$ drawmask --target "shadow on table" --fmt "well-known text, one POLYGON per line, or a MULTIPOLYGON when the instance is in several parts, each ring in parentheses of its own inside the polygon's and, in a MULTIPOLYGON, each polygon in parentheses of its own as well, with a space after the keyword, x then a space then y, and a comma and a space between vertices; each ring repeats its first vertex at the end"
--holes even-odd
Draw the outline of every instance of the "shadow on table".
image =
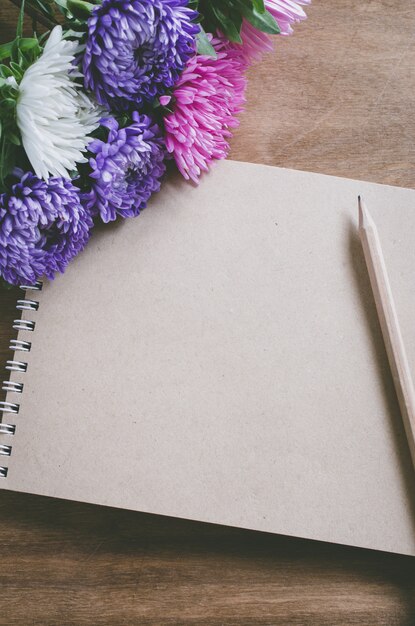
MULTIPOLYGON (((94 585, 95 592, 136 584, 143 601, 154 605, 159 591, 180 595, 185 584, 191 597, 194 586, 212 599, 213 589, 221 589, 227 597, 244 589, 245 602, 251 602, 251 608, 261 606, 271 598, 289 601, 293 593, 312 608, 317 602, 331 624, 343 623, 335 620, 333 611, 341 605, 352 614, 367 615, 379 608, 386 619, 366 623, 411 624, 415 613, 415 559, 408 557, 196 522, 12 492, 0 492, 0 525, 2 529, 2 572, 0 579, 3 591, 18 584, 12 575, 32 577, 34 586, 63 585, 76 586, 94 585), (392 614, 398 621, 390 621, 392 614)), ((248 621, 244 623, 272 624, 280 622, 248 621)), ((288 623, 327 623, 310 621, 288 623)))

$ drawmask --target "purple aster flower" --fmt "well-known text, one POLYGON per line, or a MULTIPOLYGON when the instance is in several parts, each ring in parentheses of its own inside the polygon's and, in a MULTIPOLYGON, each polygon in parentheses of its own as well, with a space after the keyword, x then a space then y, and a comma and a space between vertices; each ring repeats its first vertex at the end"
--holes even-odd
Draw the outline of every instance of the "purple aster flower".
POLYGON ((164 161, 166 153, 164 144, 159 127, 147 115, 132 114, 133 124, 121 129, 117 121, 112 117, 101 119, 101 125, 109 129, 107 141, 97 139, 91 142, 88 149, 95 155, 90 159, 91 177, 94 181, 89 193, 84 196, 85 207, 94 215, 99 214, 104 222, 115 220, 117 214, 123 217, 137 216, 145 206, 152 193, 160 190, 160 179, 165 171, 164 161))
POLYGON ((4 280, 12 284, 31 284, 44 275, 52 280, 56 272, 63 272, 68 264, 84 247, 88 240, 93 223, 91 217, 81 205, 79 190, 69 180, 61 178, 51 178, 47 181, 40 179, 30 172, 26 173, 16 169, 14 173, 18 179, 9 192, 0 195, 0 274, 4 280))
POLYGON ((157 95, 161 95, 175 84, 188 58, 194 54, 195 46, 195 37, 200 28, 194 21, 198 14, 186 6, 188 0, 103 0, 101 5, 96 7, 88 21, 88 31, 85 51, 82 62, 85 81, 85 86, 94 92, 99 103, 115 110, 137 109, 146 101, 152 101, 157 95))

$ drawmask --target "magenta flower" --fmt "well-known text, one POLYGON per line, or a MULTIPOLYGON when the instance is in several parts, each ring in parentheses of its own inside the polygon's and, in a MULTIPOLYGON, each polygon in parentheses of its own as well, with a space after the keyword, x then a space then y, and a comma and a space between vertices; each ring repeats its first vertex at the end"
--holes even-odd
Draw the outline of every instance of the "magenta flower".
MULTIPOLYGON (((307 16, 301 6, 310 4, 311 0, 264 0, 265 7, 270 12, 277 22, 281 30, 281 35, 290 35, 293 31, 291 24, 304 20, 307 16)), ((272 36, 258 30, 247 21, 243 19, 241 31, 242 44, 232 44, 233 46, 241 48, 246 62, 251 63, 261 58, 263 54, 273 50, 273 41, 272 36)))
POLYGON ((197 183, 202 171, 207 171, 212 160, 226 158, 229 150, 228 138, 232 135, 231 130, 239 125, 238 114, 243 111, 246 83, 244 72, 247 67, 241 52, 222 38, 212 38, 211 42, 217 54, 217 59, 210 56, 196 55, 189 60, 173 92, 173 112, 165 116, 166 148, 173 156, 179 170, 186 179, 190 179, 197 183))

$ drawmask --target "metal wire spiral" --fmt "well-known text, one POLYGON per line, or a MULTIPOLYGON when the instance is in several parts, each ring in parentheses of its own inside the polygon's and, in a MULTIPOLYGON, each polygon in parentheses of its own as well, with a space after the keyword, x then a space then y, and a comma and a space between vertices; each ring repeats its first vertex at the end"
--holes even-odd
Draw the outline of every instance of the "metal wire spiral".
MULTIPOLYGON (((11 339, 9 347, 14 353, 19 352, 23 353, 31 351, 32 342, 21 339, 11 339)), ((4 401, 0 401, 0 413, 8 415, 14 415, 19 414, 20 404, 16 402, 4 401)), ((16 308, 21 311, 37 311, 40 303, 35 300, 25 298, 17 301, 16 308)), ((6 370, 13 372, 26 372, 28 365, 25 361, 15 359, 6 361, 6 370)), ((8 380, 2 382, 2 390, 6 392, 20 394, 23 392, 24 387, 23 383, 8 380)), ((16 319, 13 323, 13 329, 26 332, 33 332, 35 328, 35 322, 30 320, 16 319)), ((14 437, 16 430, 16 425, 11 423, 7 423, 0 421, 0 435, 5 435, 9 437, 14 437)), ((9 457, 12 453, 12 445, 0 443, 0 456, 5 456, 9 457)), ((21 285, 20 288, 25 291, 40 291, 42 288, 42 282, 37 282, 33 285, 21 285)), ((0 478, 6 478, 8 473, 8 467, 4 466, 0 466, 0 478)))

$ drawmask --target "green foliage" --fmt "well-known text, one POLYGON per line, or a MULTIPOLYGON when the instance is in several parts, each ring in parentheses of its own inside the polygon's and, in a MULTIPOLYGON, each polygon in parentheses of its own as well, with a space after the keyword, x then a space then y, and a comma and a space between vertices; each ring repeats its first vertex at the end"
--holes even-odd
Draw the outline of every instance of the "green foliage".
MULTIPOLYGON (((21 139, 16 120, 16 109, 20 83, 26 70, 42 53, 44 39, 49 33, 39 37, 35 34, 31 37, 23 37, 24 8, 35 20, 51 28, 58 23, 64 23, 65 35, 69 38, 84 38, 86 31, 86 25, 92 11, 103 0, 22 0, 16 31, 16 38, 11 42, 0 44, 0 192, 6 188, 6 180, 15 165, 26 157, 21 145, 21 139)), ((280 32, 277 22, 266 9, 263 0, 189 0, 189 6, 198 11, 201 30, 197 37, 197 53, 216 57, 216 53, 210 42, 207 32, 214 33, 219 29, 230 41, 241 43, 240 30, 244 18, 256 28, 266 33, 275 34, 280 32)), ((158 103, 156 107, 157 111, 169 110, 158 103)))
POLYGON ((42 53, 44 39, 48 37, 48 32, 39 37, 35 34, 31 37, 23 37, 23 31, 25 10, 33 17, 34 23, 39 22, 51 28, 58 23, 64 21, 65 36, 71 38, 84 36, 86 28, 86 21, 90 17, 92 9, 102 0, 93 0, 89 2, 85 0, 22 0, 16 30, 16 36, 14 40, 0 45, 0 193, 7 188, 7 178, 15 166, 25 160, 25 154, 21 144, 21 138, 16 119, 16 111, 19 92, 19 86, 25 72, 42 53), (57 18, 60 12, 61 18, 57 18))
POLYGON ((200 0, 198 9, 201 14, 203 27, 209 32, 215 33, 219 29, 231 42, 241 43, 240 31, 243 17, 260 31, 271 34, 276 34, 280 33, 280 29, 275 19, 266 9, 264 4, 264 0, 200 0))
POLYGON ((32 8, 52 23, 56 23, 55 10, 55 4, 57 4, 55 0, 27 0, 28 7, 32 8))
POLYGON ((202 26, 201 29, 197 36, 197 51, 199 55, 203 55, 210 56, 216 59, 217 55, 215 50, 211 44, 205 31, 202 26))
POLYGON ((94 4, 91 3, 84 0, 66 0, 66 8, 69 13, 75 18, 82 21, 89 18, 94 7, 94 4))
MULTIPOLYGON (((39 51, 40 47, 38 38, 34 37, 29 38, 20 38, 19 43, 19 49, 21 53, 28 53, 37 55, 39 51)), ((10 58, 12 55, 12 51, 15 41, 0 45, 0 61, 10 58)))
POLYGON ((280 30, 278 25, 274 17, 267 11, 259 11, 255 6, 249 7, 243 6, 242 13, 246 20, 252 24, 257 29, 268 34, 279 34, 280 30))
POLYGON ((5 188, 5 181, 16 163, 16 159, 21 140, 16 121, 16 108, 18 96, 18 87, 27 68, 38 58, 42 50, 41 45, 37 37, 26 38, 22 37, 24 10, 24 2, 22 2, 21 9, 17 25, 16 36, 13 41, 0 46, 0 191, 5 188))
POLYGON ((102 0, 26 0, 31 10, 31 14, 37 15, 39 20, 44 24, 49 24, 50 28, 59 23, 63 24, 65 30, 68 29, 73 32, 79 32, 84 33, 86 30, 86 23, 95 5, 100 4, 102 0))

